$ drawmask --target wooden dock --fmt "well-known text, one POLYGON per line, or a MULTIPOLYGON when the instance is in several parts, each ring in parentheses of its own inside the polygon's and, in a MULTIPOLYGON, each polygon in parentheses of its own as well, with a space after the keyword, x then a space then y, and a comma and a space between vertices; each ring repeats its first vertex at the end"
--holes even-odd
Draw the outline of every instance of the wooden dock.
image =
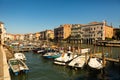
POLYGON ((23 48, 21 49, 14 49, 11 51, 16 52, 28 52, 34 49, 28 48, 23 48))
POLYGON ((120 41, 106 41, 102 40, 104 41, 97 41, 96 45, 99 46, 100 46, 113 47, 120 47, 120 41))
POLYGON ((34 49, 39 48, 37 47, 30 47, 26 46, 22 48, 13 48, 12 51, 13 53, 18 52, 28 52, 33 50, 34 49))
POLYGON ((106 61, 119 63, 120 61, 120 59, 116 59, 110 58, 105 58, 106 61))
MULTIPOLYGON (((120 63, 120 58, 117 59, 104 57, 105 62, 106 61, 112 62, 115 63, 113 62, 117 63, 120 63)), ((95 57, 102 59, 103 59, 102 56, 99 55, 103 53, 99 53, 97 54, 93 54, 90 56, 95 57)))

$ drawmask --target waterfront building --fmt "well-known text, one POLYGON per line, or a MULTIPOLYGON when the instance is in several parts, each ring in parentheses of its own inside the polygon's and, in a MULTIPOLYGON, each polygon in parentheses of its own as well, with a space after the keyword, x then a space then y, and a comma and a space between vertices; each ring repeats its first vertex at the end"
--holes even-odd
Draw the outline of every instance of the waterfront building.
POLYGON ((106 21, 102 22, 93 22, 89 24, 82 27, 84 31, 83 37, 83 41, 87 42, 88 43, 92 43, 97 40, 106 40, 113 37, 113 30, 112 26, 108 26, 106 22, 106 21), (88 29, 88 30, 87 31, 87 29, 88 29), (87 34, 87 35, 86 36, 86 34, 87 34))
POLYGON ((24 34, 20 34, 20 41, 24 41, 24 34))
POLYGON ((23 41, 24 39, 24 34, 16 34, 6 33, 5 37, 5 41, 15 41, 15 40, 19 41, 23 41))
POLYGON ((35 36, 35 39, 33 40, 38 41, 40 37, 40 32, 36 32, 34 36, 35 36))
POLYGON ((24 34, 24 40, 29 41, 33 41, 33 34, 31 33, 27 34, 24 34))
POLYGON ((47 30, 46 34, 48 41, 50 39, 54 39, 54 31, 52 30, 47 30))
POLYGON ((6 33, 5 37, 5 41, 13 41, 14 39, 14 38, 13 34, 9 33, 6 33))
POLYGON ((13 34, 7 33, 6 36, 6 40, 8 41, 11 40, 9 41, 14 41, 17 40, 15 41, 23 40, 23 38, 22 34, 13 34))
POLYGON ((105 40, 110 38, 111 39, 113 37, 114 33, 113 32, 114 28, 112 26, 106 25, 104 27, 105 33, 105 37, 104 35, 105 39, 105 40))
POLYGON ((28 39, 29 41, 33 41, 33 37, 34 37, 32 33, 29 33, 28 36, 29 38, 28 39))
POLYGON ((59 27, 54 29, 54 39, 59 42, 60 41, 67 39, 70 35, 71 33, 71 29, 72 25, 70 24, 63 24, 65 25, 60 25, 59 27))
POLYGON ((82 42, 81 38, 82 40, 82 35, 81 26, 84 24, 72 24, 71 30, 71 34, 69 39, 68 42, 73 43, 82 43, 82 42))
POLYGON ((20 39, 20 34, 14 34, 14 39, 15 41, 19 41, 20 39))
POLYGON ((40 34, 40 40, 45 40, 45 31, 41 31, 40 34))
POLYGON ((40 32, 37 32, 32 34, 33 35, 32 39, 33 37, 33 41, 39 41, 40 39, 40 32))
POLYGON ((71 37, 69 41, 72 42, 74 42, 74 44, 77 40, 77 42, 88 43, 92 43, 96 41, 97 40, 105 40, 113 37, 113 30, 112 26, 108 26, 106 22, 106 21, 102 22, 92 22, 88 24, 76 25, 78 26, 74 25, 73 24, 71 31, 72 29, 71 33, 71 37))
POLYGON ((0 44, 4 44, 4 40, 6 39, 4 39, 6 34, 6 30, 4 26, 4 23, 2 22, 0 22, 0 44))
POLYGON ((41 31, 40 34, 40 40, 45 40, 54 39, 54 31, 50 30, 44 30, 46 31, 41 31))
POLYGON ((29 36, 27 36, 29 41, 37 41, 36 33, 31 33, 27 34, 29 36))
POLYGON ((33 41, 37 41, 36 34, 37 33, 32 33, 33 37, 32 36, 33 40, 33 41))
POLYGON ((87 24, 83 26, 82 25, 83 35, 82 33, 83 37, 84 38, 82 38, 85 44, 86 43, 91 43, 97 40, 105 40, 105 33, 104 28, 105 30, 104 25, 104 24, 100 22, 92 22, 88 24, 87 24))

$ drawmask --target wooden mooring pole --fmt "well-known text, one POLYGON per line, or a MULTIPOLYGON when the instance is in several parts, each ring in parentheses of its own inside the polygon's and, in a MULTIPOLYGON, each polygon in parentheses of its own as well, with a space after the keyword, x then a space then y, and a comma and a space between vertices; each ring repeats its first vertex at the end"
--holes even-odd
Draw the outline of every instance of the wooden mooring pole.
POLYGON ((105 72, 105 61, 104 50, 104 46, 102 46, 102 67, 103 65, 102 73, 104 76, 105 72))
POLYGON ((120 73, 120 56, 119 58, 119 75, 120 73))

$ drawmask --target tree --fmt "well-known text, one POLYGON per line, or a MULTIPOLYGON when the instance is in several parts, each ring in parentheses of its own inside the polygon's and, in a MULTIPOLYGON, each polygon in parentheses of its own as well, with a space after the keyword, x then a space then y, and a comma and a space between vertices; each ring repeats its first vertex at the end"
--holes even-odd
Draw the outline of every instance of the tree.
POLYGON ((117 39, 120 40, 120 30, 117 30, 115 34, 117 39))

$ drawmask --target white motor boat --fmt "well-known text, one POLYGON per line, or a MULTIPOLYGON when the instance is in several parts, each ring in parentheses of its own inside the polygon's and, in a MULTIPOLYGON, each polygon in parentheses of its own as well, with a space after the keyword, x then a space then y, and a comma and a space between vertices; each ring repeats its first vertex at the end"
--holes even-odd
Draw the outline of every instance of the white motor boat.
POLYGON ((11 70, 14 71, 12 72, 16 74, 14 75, 18 75, 20 71, 22 71, 26 73, 30 70, 29 69, 25 63, 21 60, 13 58, 11 59, 9 59, 8 62, 9 65, 11 70))
POLYGON ((88 63, 89 66, 94 69, 102 69, 103 67, 102 62, 103 61, 98 58, 90 58, 89 62, 88 63))
POLYGON ((15 53, 14 55, 15 59, 26 60, 26 58, 24 54, 22 53, 15 53))
POLYGON ((84 66, 87 61, 85 61, 89 59, 89 56, 82 55, 80 56, 79 56, 72 60, 68 65, 69 66, 79 68, 85 67, 84 66))
POLYGON ((68 53, 63 53, 60 57, 55 59, 54 63, 57 64, 62 65, 66 65, 66 63, 70 61, 76 57, 78 56, 76 55, 75 55, 70 51, 66 52, 68 53))

